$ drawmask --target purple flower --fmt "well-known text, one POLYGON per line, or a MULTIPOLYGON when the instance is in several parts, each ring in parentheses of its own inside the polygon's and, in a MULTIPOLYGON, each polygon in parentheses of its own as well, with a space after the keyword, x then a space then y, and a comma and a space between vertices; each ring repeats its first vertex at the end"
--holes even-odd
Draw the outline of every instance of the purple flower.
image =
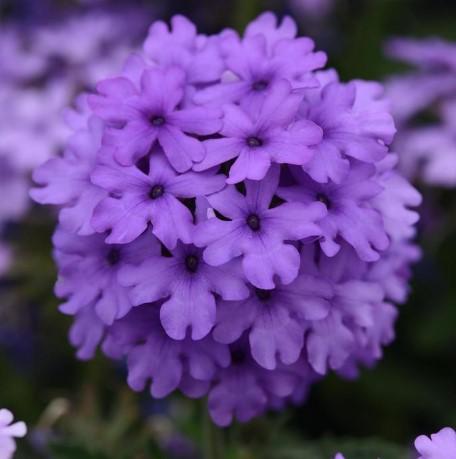
POLYGON ((246 298, 249 293, 242 276, 242 270, 238 261, 232 261, 217 267, 210 266, 203 260, 201 250, 191 245, 178 245, 172 252, 170 258, 159 255, 151 257, 138 266, 124 266, 120 273, 120 282, 131 289, 129 296, 134 305, 138 305, 165 299, 160 309, 160 316, 163 327, 168 335, 175 340, 181 340, 185 338, 187 328, 190 326, 192 339, 199 340, 205 337, 211 330, 215 323, 216 307, 216 295, 226 300, 240 300, 246 298))
POLYGON ((319 202, 323 203, 327 210, 327 214, 319 223, 322 235, 320 245, 327 256, 333 256, 341 249, 340 239, 344 240, 354 247, 359 257, 365 261, 377 261, 380 257, 380 253, 388 247, 389 241, 383 225, 382 215, 370 205, 370 201, 382 192, 382 188, 375 176, 375 168, 367 164, 358 163, 353 165, 348 175, 342 183, 321 184, 312 180, 307 174, 301 171, 295 174, 298 185, 280 188, 276 194, 290 203, 300 202, 309 205, 319 202))
POLYGON ((257 107, 268 94, 270 87, 275 83, 284 79, 289 81, 293 88, 302 88, 319 86, 312 72, 326 64, 326 55, 321 52, 313 53, 314 43, 308 38, 294 38, 296 31, 296 26, 289 18, 285 19, 281 26, 276 29, 276 18, 268 12, 262 15, 247 28, 245 36, 242 40, 234 33, 226 33, 221 40, 221 47, 225 62, 227 74, 220 84, 202 90, 194 97, 197 103, 219 104, 229 102, 237 102, 241 101, 247 106, 257 107))
MULTIPOLYGON (((272 12, 266 12, 247 25, 245 32, 245 37, 252 37, 260 35, 266 40, 268 50, 272 51, 275 45, 282 40, 293 40, 297 34, 297 26, 294 20, 289 16, 284 16, 280 22, 272 12)), ((322 57, 323 53, 318 53, 322 57)))
POLYGON ((301 108, 301 113, 304 118, 311 120, 323 129, 323 141, 315 147, 315 156, 304 168, 315 181, 325 183, 329 180, 340 183, 350 170, 350 158, 369 163, 373 163, 383 158, 386 154, 395 132, 393 120, 382 97, 383 90, 381 86, 372 82, 354 81, 347 84, 340 83, 334 73, 320 73, 321 88, 310 93, 301 108))
POLYGON ((222 175, 215 175, 211 173, 199 173, 189 172, 181 174, 177 174, 160 152, 153 152, 149 161, 148 174, 143 172, 134 166, 128 167, 122 167, 114 165, 100 165, 96 167, 92 175, 92 181, 110 194, 95 207, 92 223, 94 228, 100 232, 110 231, 106 239, 107 243, 127 243, 133 241, 146 230, 148 223, 152 223, 152 232, 168 249, 173 249, 176 245, 177 239, 187 243, 191 242, 192 235, 193 218, 191 212, 178 198, 185 199, 208 195, 223 188, 226 178, 222 175))
POLYGON ((124 263, 139 264, 150 256, 158 253, 158 243, 148 232, 129 245, 109 245, 104 243, 104 237, 100 235, 81 237, 58 228, 53 238, 56 261, 59 267, 59 277, 55 288, 56 296, 67 299, 60 307, 61 311, 67 314, 75 314, 88 306, 93 307, 100 319, 107 324, 112 324, 114 320, 125 316, 132 307, 128 295, 127 289, 119 284, 117 278, 119 269, 124 263))
POLYGON ((8 409, 0 409, 0 459, 11 459, 16 450, 16 446, 14 438, 24 437, 27 432, 27 428, 24 422, 17 422, 13 423, 13 415, 8 409))
POLYGON ((400 158, 400 168, 406 176, 411 178, 420 177, 427 185, 451 188, 456 186, 456 99, 441 106, 441 124, 434 123, 421 127, 407 129, 397 141, 396 146, 401 153, 400 158))
POLYGON ((394 75, 387 80, 386 84, 388 95, 392 102, 392 111, 397 121, 401 126, 400 134, 396 139, 395 148, 399 153, 401 171, 409 178, 418 179, 431 186, 452 187, 456 186, 456 157, 455 153, 456 133, 456 44, 433 38, 419 40, 407 39, 396 39, 389 42, 386 52, 391 56, 416 66, 416 68, 404 74, 394 75), (415 123, 417 116, 430 113, 437 120, 431 123, 415 123))
POLYGON ((419 214, 411 208, 421 205, 421 195, 408 181, 395 170, 396 165, 398 160, 397 156, 392 154, 377 164, 378 174, 378 184, 383 187, 382 192, 375 196, 372 201, 373 207, 377 209, 383 217, 385 230, 392 241, 399 241, 412 238, 415 234, 415 230, 414 225, 419 221, 419 214))
POLYGON ((279 361, 287 365, 295 363, 301 354, 304 343, 304 336, 307 320, 322 320, 329 314, 330 305, 328 301, 331 290, 331 285, 313 276, 301 275, 290 284, 285 286, 279 285, 273 290, 252 289, 252 293, 248 298, 237 302, 225 301, 219 304, 217 314, 217 323, 212 334, 216 340, 223 343, 233 343, 241 337, 245 330, 248 334, 252 357, 258 364, 267 369, 272 370, 276 368, 279 361))
POLYGON ((446 427, 428 437, 424 435, 419 436, 415 441, 415 447, 420 456, 416 459, 452 459, 456 454, 456 433, 451 427, 446 427))
POLYGON ((2 61, 2 66, 0 70, 0 81, 3 83, 7 82, 13 84, 18 80, 22 81, 32 79, 38 74, 42 72, 46 64, 42 57, 34 53, 27 52, 25 44, 26 29, 21 27, 16 26, 11 24, 3 24, 0 34, 0 57, 2 61), (20 61, 20 65, 16 64, 20 61))
POLYGON ((174 16, 169 27, 161 21, 151 25, 143 50, 129 56, 123 70, 97 84, 97 93, 81 99, 77 110, 67 111, 67 121, 72 133, 62 156, 49 161, 33 174, 38 185, 31 193, 38 202, 59 205, 60 224, 54 237, 55 258, 59 273, 55 293, 64 300, 60 310, 75 317, 69 335, 80 359, 92 358, 98 347, 109 358, 127 360, 129 386, 138 391, 148 386, 153 397, 164 397, 177 389, 190 398, 208 395, 210 415, 216 424, 226 426, 236 419, 244 423, 269 409, 281 410, 289 403, 303 403, 312 384, 332 370, 347 378, 356 377, 362 366, 373 366, 394 336, 395 304, 406 299, 411 265, 420 255, 412 240, 420 196, 396 170, 397 157, 388 151, 395 129, 381 85, 371 82, 340 82, 334 70, 315 72, 325 63, 324 53, 313 52, 313 41, 296 37, 296 25, 289 17, 280 22, 269 12, 248 25, 243 38, 230 29, 213 36, 199 35, 194 25, 183 16, 174 16))
POLYGON ((199 224, 194 243, 200 247, 205 247, 204 258, 208 264, 219 266, 236 257, 242 256, 242 267, 247 280, 257 287, 263 289, 271 289, 275 287, 274 275, 278 276, 285 285, 297 278, 300 260, 299 253, 295 246, 287 242, 300 240, 321 234, 317 221, 325 216, 324 206, 318 202, 307 205, 298 202, 286 203, 270 209, 270 205, 277 188, 279 177, 279 168, 273 168, 262 181, 245 181, 246 197, 231 186, 220 192, 208 197, 209 204, 224 218, 211 218, 199 224))
POLYGON ((433 37, 420 40, 403 38, 392 39, 387 45, 387 53, 391 56, 395 58, 417 66, 425 70, 434 70, 441 71, 456 70, 456 46, 453 42, 446 41, 440 38, 433 37))
POLYGON ((396 315, 394 308, 384 302, 384 292, 380 285, 366 279, 366 265, 357 258, 355 252, 346 244, 336 257, 330 259, 322 254, 314 253, 310 250, 303 250, 303 257, 302 272, 327 281, 332 286, 326 293, 326 297, 331 306, 328 314, 320 320, 309 321, 307 325, 307 335, 306 344, 309 362, 315 371, 320 374, 324 374, 330 369, 337 370, 342 368, 350 357, 359 350, 376 360, 380 357, 379 350, 381 345, 387 344, 392 338, 391 327, 396 315), (379 322, 380 315, 385 317, 385 325, 379 322))
POLYGON ((273 86, 268 95, 260 105, 258 111, 244 110, 235 105, 228 105, 224 107, 223 127, 220 132, 223 138, 209 140, 205 142, 206 150, 206 155, 203 161, 195 165, 194 169, 198 171, 205 170, 235 158, 236 160, 230 169, 229 176, 226 183, 237 183, 246 179, 259 180, 264 178, 272 162, 304 165, 312 156, 312 151, 307 147, 319 143, 321 139, 321 130, 311 122, 304 120, 293 122, 302 99, 300 95, 292 92, 289 84, 284 79, 273 86))
POLYGON ((171 66, 176 65, 185 70, 187 82, 193 85, 200 84, 205 84, 217 81, 220 77, 224 69, 223 61, 215 39, 197 34, 196 26, 183 16, 177 15, 171 19, 171 27, 161 21, 157 21, 150 27, 147 39, 144 44, 144 54, 153 61, 164 66, 171 66))
POLYGON ((135 390, 143 390, 150 379, 150 393, 157 398, 165 397, 178 388, 191 397, 199 397, 205 394, 209 387, 209 383, 219 367, 225 367, 229 365, 230 359, 228 348, 213 341, 210 337, 197 341, 193 341, 189 338, 182 340, 172 340, 161 327, 159 315, 160 308, 156 304, 139 306, 126 317, 115 323, 110 329, 108 333, 109 346, 114 349, 118 348, 123 349, 128 361, 128 384, 135 390))
POLYGON ((38 187, 31 190, 30 195, 36 201, 42 204, 49 204, 65 206, 60 213, 60 223, 65 230, 82 235, 89 235, 95 233, 91 221, 94 208, 106 195, 106 191, 92 184, 90 176, 97 159, 97 153, 101 146, 101 138, 103 130, 103 124, 100 119, 89 115, 85 96, 79 100, 81 112, 75 111, 66 112, 68 124, 76 130, 69 140, 67 148, 62 156, 50 159, 34 171, 33 178, 38 187))
POLYGON ((26 179, 22 173, 5 157, 0 156, 0 192, 1 196, 0 203, 0 226, 7 221, 19 219, 27 209, 29 204, 27 195, 28 189, 28 184, 26 179))
POLYGON ((410 266, 418 261, 421 256, 421 250, 416 246, 409 242, 402 241, 392 243, 387 251, 380 260, 370 266, 369 272, 367 274, 367 278, 372 281, 379 283, 384 290, 387 298, 393 302, 404 303, 408 297, 409 289, 408 281, 411 277, 411 270, 410 266))
POLYGON ((115 157, 123 165, 132 165, 147 154, 155 144, 159 143, 172 166, 179 172, 187 171, 195 161, 201 161, 205 155, 204 144, 196 138, 187 134, 206 135, 217 133, 221 126, 220 113, 217 109, 198 107, 179 108, 184 95, 185 71, 175 66, 163 69, 149 68, 142 73, 139 87, 125 77, 120 77, 104 80, 97 85, 98 94, 90 97, 90 103, 95 113, 107 122, 110 126, 105 133, 104 144, 112 146, 116 149, 115 157))
POLYGON ((235 419, 241 422, 246 422, 261 414, 267 409, 270 402, 276 397, 285 398, 291 395, 299 381, 304 380, 297 373, 287 370, 287 367, 282 367, 272 372, 263 368, 254 362, 246 348, 233 346, 231 350, 231 365, 220 370, 213 388, 209 391, 208 405, 211 416, 215 423, 221 426, 227 426, 235 419))
POLYGON ((335 6, 335 0, 292 0, 291 3, 294 8, 304 17, 302 18, 310 17, 310 20, 320 19, 328 15, 335 6))
POLYGON ((11 108, 0 113, 0 155, 7 155, 18 168, 26 173, 60 151, 65 144, 68 132, 61 118, 61 111, 70 104, 75 94, 83 88, 92 88, 97 81, 118 68, 125 57, 129 48, 145 30, 145 10, 132 8, 122 8, 117 10, 92 10, 85 13, 57 17, 55 21, 26 27, 13 23, 6 24, 0 35, 0 59, 3 63, 0 72, 0 105, 11 108))
POLYGON ((83 307, 76 312, 74 321, 70 329, 69 336, 70 343, 77 349, 77 357, 82 360, 88 360, 94 357, 97 348, 105 335, 106 326, 99 316, 91 303, 88 305, 83 307))
POLYGON ((418 39, 397 38, 387 42, 386 52, 389 56, 417 67, 417 70, 413 70, 401 75, 394 75, 387 80, 386 85, 389 97, 392 103, 392 111, 397 121, 402 123, 407 122, 421 111, 430 108, 432 104, 442 98, 454 97, 456 86, 454 78, 456 70, 456 44, 438 38, 418 39))

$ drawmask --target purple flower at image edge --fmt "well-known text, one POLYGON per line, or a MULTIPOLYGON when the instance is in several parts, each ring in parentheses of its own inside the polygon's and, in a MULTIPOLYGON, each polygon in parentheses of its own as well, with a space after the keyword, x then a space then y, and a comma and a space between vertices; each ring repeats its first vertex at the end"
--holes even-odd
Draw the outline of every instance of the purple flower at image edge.
POLYGON ((0 459, 11 459, 16 451, 16 444, 14 439, 24 437, 28 431, 24 422, 17 422, 13 423, 14 416, 8 409, 0 409, 0 459))

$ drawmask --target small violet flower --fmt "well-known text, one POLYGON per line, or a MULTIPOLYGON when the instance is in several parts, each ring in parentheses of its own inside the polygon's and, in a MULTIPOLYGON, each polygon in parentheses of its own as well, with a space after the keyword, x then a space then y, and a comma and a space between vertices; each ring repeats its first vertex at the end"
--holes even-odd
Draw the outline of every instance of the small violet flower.
POLYGON ((205 259, 210 265, 219 266, 236 257, 241 256, 244 274, 249 282, 260 289, 271 289, 275 287, 274 275, 278 275, 284 284, 289 284, 297 277, 300 261, 299 253, 296 247, 285 241, 296 241, 311 237, 319 236, 321 232, 316 222, 325 216, 324 206, 318 202, 307 205, 296 202, 283 204, 273 208, 269 207, 277 189, 279 178, 279 169, 274 167, 263 181, 245 181, 246 195, 242 195, 232 185, 220 192, 208 197, 209 204, 224 218, 211 218, 200 224, 193 243, 200 247, 206 247, 203 253, 205 259))
POLYGON ((28 431, 24 422, 17 422, 13 423, 13 415, 8 409, 0 409, 0 459, 11 459, 16 451, 16 446, 14 438, 24 437, 28 431))
POLYGON ((434 434, 430 435, 430 437, 423 435, 419 436, 415 441, 415 447, 420 456, 416 459, 450 459, 456 456, 456 433, 451 427, 447 427, 434 434))
POLYGON ((205 155, 203 142, 187 134, 206 135, 215 134, 221 128, 220 113, 217 109, 198 107, 179 108, 184 96, 185 73, 180 67, 169 67, 162 70, 154 68, 143 70, 138 88, 127 77, 119 77, 102 81, 97 86, 98 95, 89 96, 90 104, 95 113, 108 123, 104 143, 115 148, 115 158, 123 165, 133 165, 136 161, 145 156, 156 143, 160 145, 173 168, 180 172, 189 171, 194 161, 201 161, 205 155))

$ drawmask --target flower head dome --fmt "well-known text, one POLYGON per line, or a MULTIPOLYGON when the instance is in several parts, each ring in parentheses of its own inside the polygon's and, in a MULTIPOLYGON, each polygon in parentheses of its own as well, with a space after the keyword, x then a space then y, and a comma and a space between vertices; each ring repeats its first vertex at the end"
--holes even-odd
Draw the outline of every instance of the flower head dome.
POLYGON ((219 426, 250 419, 268 410, 303 401, 311 384, 331 371, 352 378, 360 365, 373 365, 394 336, 395 304, 407 298, 409 266, 419 255, 412 241, 420 196, 396 171, 396 156, 388 150, 396 130, 379 84, 361 81, 341 83, 334 70, 321 71, 326 59, 309 38, 296 37, 296 26, 290 17, 279 23, 273 14, 266 12, 248 26, 243 37, 228 29, 215 36, 199 35, 194 25, 181 15, 173 18, 170 26, 160 21, 152 24, 142 52, 131 55, 120 73, 98 83, 96 93, 80 99, 79 108, 66 114, 74 132, 62 157, 53 159, 35 171, 36 188, 31 195, 39 202, 60 206, 60 222, 54 238, 55 258, 60 272, 55 293, 63 299, 62 312, 76 316, 70 337, 81 358, 90 358, 99 344, 107 357, 127 359, 129 385, 137 391, 148 387, 153 397, 163 397, 177 389, 192 397, 208 396, 210 415, 219 426))

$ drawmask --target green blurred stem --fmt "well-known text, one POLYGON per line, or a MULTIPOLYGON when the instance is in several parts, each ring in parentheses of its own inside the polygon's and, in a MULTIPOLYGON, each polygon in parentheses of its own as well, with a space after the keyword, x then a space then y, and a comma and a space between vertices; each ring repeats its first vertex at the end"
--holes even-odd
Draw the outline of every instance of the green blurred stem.
POLYGON ((207 409, 206 408, 204 418, 204 449, 205 447, 204 456, 205 459, 224 459, 223 436, 223 432, 215 425, 211 419, 207 409))

